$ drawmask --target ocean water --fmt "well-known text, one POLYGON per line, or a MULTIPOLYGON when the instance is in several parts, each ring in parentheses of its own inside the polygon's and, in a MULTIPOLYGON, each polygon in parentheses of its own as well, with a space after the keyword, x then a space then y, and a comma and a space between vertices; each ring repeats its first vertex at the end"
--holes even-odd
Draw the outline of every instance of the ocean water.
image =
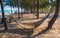
MULTIPOLYGON (((4 10, 5 15, 11 14, 11 10, 4 10)), ((18 12, 24 12, 24 9, 20 9, 20 11, 18 12), (22 10, 23 11, 21 11, 21 10, 22 10)), ((18 10, 12 10, 12 13, 14 13, 18 10)), ((0 14, 1 16, 2 12, 0 9, 0 14)))
MULTIPOLYGON (((4 11, 5 15, 11 14, 11 7, 9 6, 4 6, 4 11)), ((14 12, 18 10, 18 8, 12 8, 12 13, 16 13, 14 12)), ((24 9, 19 8, 21 13, 22 12, 24 12, 24 9), (23 11, 21 11, 21 10, 22 10, 23 11)), ((2 14, 1 7, 0 5, 0 16, 2 14)))
MULTIPOLYGON (((9 15, 11 12, 11 10, 4 10, 5 15, 9 15)), ((1 16, 2 12, 0 9, 0 14, 1 16)), ((12 12, 14 13, 14 9, 12 12)))
MULTIPOLYGON (((11 13, 11 7, 9 6, 4 6, 4 11, 5 15, 11 13)), ((1 9, 1 5, 0 7, 0 16, 2 12, 1 9)), ((14 12, 14 9, 12 9, 12 12, 14 12)))

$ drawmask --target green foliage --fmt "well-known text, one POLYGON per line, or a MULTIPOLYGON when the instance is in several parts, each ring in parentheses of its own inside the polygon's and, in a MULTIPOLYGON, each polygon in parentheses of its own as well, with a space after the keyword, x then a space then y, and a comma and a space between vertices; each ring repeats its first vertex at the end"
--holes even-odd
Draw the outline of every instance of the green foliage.
POLYGON ((40 5, 40 8, 45 8, 49 6, 51 4, 47 1, 44 2, 43 1, 40 5))
POLYGON ((14 6, 14 7, 18 6, 17 2, 19 1, 17 0, 7 0, 5 5, 14 6))
POLYGON ((33 3, 33 0, 23 0, 22 2, 22 6, 23 6, 27 9, 29 9, 33 3))
MULTIPOLYGON (((25 9, 30 9, 32 5, 33 6, 34 5, 34 1, 35 1, 35 4, 36 4, 37 0, 20 0, 20 1, 19 0, 8 0, 6 1, 6 5, 10 5, 10 6, 13 6, 16 7, 18 6, 22 8, 25 8, 25 9), (20 2, 20 3, 19 3, 20 2), (20 5, 19 5, 20 4, 20 5)), ((49 0, 39 0, 39 6, 40 8, 46 8, 49 7, 51 4, 49 3, 49 0)), ((56 4, 55 5, 56 1, 53 1, 52 6, 55 7, 56 4)))

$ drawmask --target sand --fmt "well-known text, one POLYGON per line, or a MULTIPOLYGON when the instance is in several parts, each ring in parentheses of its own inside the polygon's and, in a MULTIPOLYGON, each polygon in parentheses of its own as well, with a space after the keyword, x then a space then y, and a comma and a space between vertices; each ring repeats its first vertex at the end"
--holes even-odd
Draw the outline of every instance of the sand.
MULTIPOLYGON (((8 27, 8 30, 2 30, 4 29, 3 24, 0 24, 0 30, 1 34, 0 32, 0 38, 60 38, 60 25, 59 21, 60 23, 60 18, 57 18, 57 19, 52 28, 53 29, 51 29, 45 33, 41 34, 41 31, 45 29, 48 25, 48 23, 51 18, 50 19, 51 16, 45 20, 42 24, 37 27, 33 29, 25 29, 17 24, 16 22, 7 23, 8 27)), ((41 20, 41 18, 45 16, 45 14, 40 14, 40 19, 39 19, 37 20, 35 15, 33 14, 29 14, 27 15, 25 14, 21 17, 24 17, 20 19, 24 19, 20 21, 22 25, 23 23, 24 25, 25 26, 24 22, 25 23, 31 23, 32 22, 33 23, 41 20), (27 19, 28 18, 30 19, 27 19), (33 18, 35 19, 32 19, 33 18)), ((26 24, 27 27, 31 27, 29 26, 26 24)), ((32 28, 32 25, 31 26, 32 28)))

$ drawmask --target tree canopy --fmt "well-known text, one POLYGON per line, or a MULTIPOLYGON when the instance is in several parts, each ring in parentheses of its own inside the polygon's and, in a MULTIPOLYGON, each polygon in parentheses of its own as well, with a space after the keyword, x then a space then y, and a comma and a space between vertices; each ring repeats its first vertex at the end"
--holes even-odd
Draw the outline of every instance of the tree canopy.
MULTIPOLYGON (((25 8, 25 9, 30 9, 32 5, 34 7, 34 1, 35 1, 35 5, 36 5, 37 0, 4 0, 5 3, 6 3, 6 5, 9 5, 10 6, 18 7, 18 6, 22 8, 25 8)), ((50 4, 51 2, 48 2, 52 0, 39 0, 39 8, 46 8, 49 7, 51 4, 50 4)), ((53 7, 55 7, 56 4, 56 1, 54 0, 52 4, 53 7)), ((36 7, 36 6, 35 7, 36 7)))

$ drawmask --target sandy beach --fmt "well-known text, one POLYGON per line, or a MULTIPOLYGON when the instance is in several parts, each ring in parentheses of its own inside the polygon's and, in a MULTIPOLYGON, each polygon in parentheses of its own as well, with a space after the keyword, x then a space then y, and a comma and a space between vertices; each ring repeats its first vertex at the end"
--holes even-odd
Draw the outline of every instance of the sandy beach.
MULTIPOLYGON (((42 34, 41 35, 41 31, 45 29, 48 25, 49 20, 51 19, 52 15, 50 16, 41 24, 37 27, 33 29, 24 29, 23 27, 19 25, 15 22, 14 21, 10 23, 7 23, 8 29, 9 30, 2 30, 5 28, 3 26, 5 25, 1 24, 0 25, 0 38, 60 38, 60 22, 59 24, 60 20, 60 14, 53 26, 52 29, 42 34)), ((41 14, 39 15, 40 17, 37 21, 35 14, 24 14, 21 19, 20 22, 22 24, 27 27, 31 27, 35 25, 34 24, 30 25, 28 24, 40 21, 42 18, 46 16, 45 14, 41 14), (25 23, 25 24, 24 25, 24 23, 25 23)), ((38 23, 37 22, 37 24, 38 24, 38 23)))

